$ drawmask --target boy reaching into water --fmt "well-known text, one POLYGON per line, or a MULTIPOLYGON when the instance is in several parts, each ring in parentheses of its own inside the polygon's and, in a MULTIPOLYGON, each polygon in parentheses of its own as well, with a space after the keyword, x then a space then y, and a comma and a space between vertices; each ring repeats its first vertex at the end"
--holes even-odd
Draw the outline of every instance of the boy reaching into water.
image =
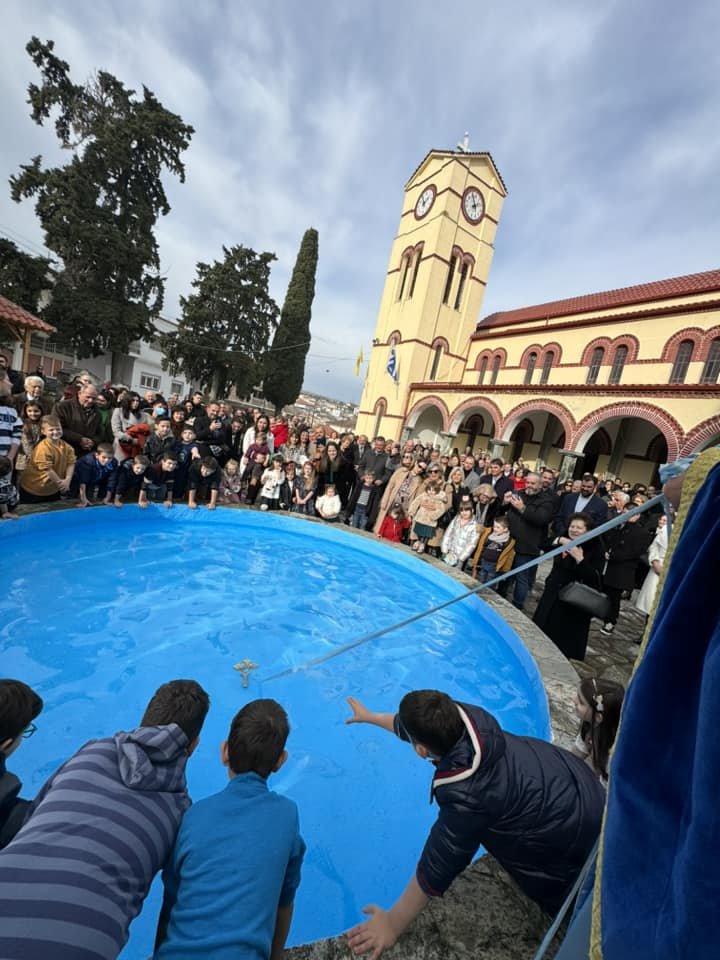
POLYGON ((300 835, 297 808, 292 801, 269 790, 266 779, 280 769, 287 758, 285 745, 289 732, 288 716, 278 703, 268 698, 250 702, 234 716, 227 739, 221 746, 221 757, 231 780, 222 792, 195 803, 185 816, 173 852, 163 874, 165 894, 156 943, 155 960, 169 960, 211 957, 215 960, 231 960, 238 957, 281 959, 289 930, 305 845, 300 835))
POLYGON ((454 702, 447 694, 433 690, 412 691, 402 699, 397 714, 372 712, 354 698, 347 698, 353 713, 345 722, 375 724, 411 744, 419 758, 431 761, 435 768, 431 796, 438 803, 439 815, 429 834, 415 872, 402 895, 388 912, 373 904, 363 910, 371 918, 351 929, 347 935, 350 949, 356 954, 371 953, 374 960, 392 946, 433 897, 442 896, 458 874, 467 867, 482 844, 526 894, 552 915, 558 911, 583 866, 599 834, 605 793, 586 763, 561 748, 533 738, 512 735, 502 730, 493 716, 480 707, 454 702))

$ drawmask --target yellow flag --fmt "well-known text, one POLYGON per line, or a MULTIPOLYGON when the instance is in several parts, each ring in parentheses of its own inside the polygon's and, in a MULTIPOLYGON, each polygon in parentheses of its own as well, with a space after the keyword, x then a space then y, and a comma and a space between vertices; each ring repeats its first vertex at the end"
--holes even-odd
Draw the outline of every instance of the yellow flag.
POLYGON ((361 347, 358 356, 356 360, 355 369, 355 375, 359 376, 361 366, 364 361, 363 349, 361 345, 361 347))

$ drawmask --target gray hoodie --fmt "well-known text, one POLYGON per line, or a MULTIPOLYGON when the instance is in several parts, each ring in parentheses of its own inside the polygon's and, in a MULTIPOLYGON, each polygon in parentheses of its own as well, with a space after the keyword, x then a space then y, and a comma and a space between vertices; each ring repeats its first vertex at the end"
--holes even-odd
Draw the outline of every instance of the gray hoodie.
POLYGON ((8 847, 0 852, 0 956, 6 960, 80 960, 115 960, 126 941, 130 921, 138 914, 153 878, 170 853, 182 816, 190 804, 185 779, 188 738, 176 724, 159 727, 144 727, 86 744, 51 777, 33 803, 29 819, 8 847))

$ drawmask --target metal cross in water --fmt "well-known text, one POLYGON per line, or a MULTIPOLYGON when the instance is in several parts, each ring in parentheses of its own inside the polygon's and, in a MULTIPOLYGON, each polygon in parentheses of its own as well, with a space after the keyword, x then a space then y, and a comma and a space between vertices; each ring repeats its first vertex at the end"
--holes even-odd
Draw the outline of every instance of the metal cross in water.
POLYGON ((250 673, 260 666, 246 657, 244 660, 234 665, 234 669, 241 673, 243 689, 248 687, 250 673))

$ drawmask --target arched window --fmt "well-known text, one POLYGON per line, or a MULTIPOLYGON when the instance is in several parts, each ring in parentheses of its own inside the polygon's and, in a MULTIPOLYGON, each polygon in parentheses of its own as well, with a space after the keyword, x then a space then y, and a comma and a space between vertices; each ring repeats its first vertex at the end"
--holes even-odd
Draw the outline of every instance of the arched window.
POLYGON ((435 347, 433 360, 429 377, 429 380, 434 381, 436 378, 443 350, 443 346, 441 344, 435 347))
POLYGON ((531 352, 528 358, 524 382, 525 386, 531 384, 537 361, 538 356, 536 352, 531 352))
POLYGON ((376 416, 374 430, 372 436, 375 437, 381 435, 381 424, 386 411, 386 404, 384 400, 381 400, 377 402, 375 410, 376 416))
POLYGON ((408 298, 412 298, 413 296, 420 264, 422 251, 421 249, 417 249, 415 253, 415 260, 410 287, 409 289, 408 298))
POLYGON ((495 385, 497 381, 498 374, 500 369, 501 361, 501 356, 497 354, 494 358, 493 363, 491 379, 491 385, 495 385))
POLYGON ((685 382, 688 369, 692 356, 694 348, 694 342, 691 340, 685 340, 680 343, 678 347, 669 382, 672 384, 681 384, 685 382))
POLYGON ((469 269, 469 265, 467 261, 464 261, 462 268, 458 288, 454 304, 454 309, 459 311, 463 292, 469 269))
POLYGON ((622 343, 616 349, 609 377, 608 384, 618 384, 620 383, 628 353, 628 347, 622 343))
POLYGON ((548 351, 545 356, 541 373, 540 382, 541 385, 547 384, 554 361, 555 355, 553 351, 548 351))
POLYGON ((604 347, 596 347, 593 351, 586 380, 586 384, 596 384, 602 362, 604 358, 604 347))
POLYGON ((488 357, 486 356, 482 358, 479 370, 478 383, 480 385, 484 384, 484 379, 487 371, 488 363, 488 357))
POLYGON ((720 375, 720 338, 715 338, 711 343, 707 358, 702 372, 700 382, 703 384, 716 384, 720 375))
POLYGON ((403 257, 401 265, 401 281, 397 299, 400 300, 402 299, 407 277, 411 262, 411 257, 409 253, 403 257))
POLYGON ((447 304, 449 300, 454 275, 458 259, 457 255, 451 255, 446 283, 443 296, 443 304, 447 304))

